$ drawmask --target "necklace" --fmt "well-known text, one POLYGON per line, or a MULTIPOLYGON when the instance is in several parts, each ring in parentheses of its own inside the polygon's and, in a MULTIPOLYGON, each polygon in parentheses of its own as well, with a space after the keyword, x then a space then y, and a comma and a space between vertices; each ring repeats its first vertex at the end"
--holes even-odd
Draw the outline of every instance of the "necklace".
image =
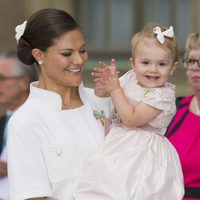
POLYGON ((200 115, 200 111, 197 100, 197 97, 196 97, 194 102, 195 106, 196 114, 199 115, 200 115))

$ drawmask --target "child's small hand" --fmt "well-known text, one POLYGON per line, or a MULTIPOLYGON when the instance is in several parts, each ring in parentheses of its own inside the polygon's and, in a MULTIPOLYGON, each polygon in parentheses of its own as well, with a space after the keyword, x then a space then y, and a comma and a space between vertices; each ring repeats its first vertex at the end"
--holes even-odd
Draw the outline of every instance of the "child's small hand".
POLYGON ((92 74, 90 74, 94 77, 95 85, 95 93, 97 96, 104 97, 108 96, 110 95, 106 92, 104 84, 101 81, 101 80, 103 76, 103 74, 107 73, 103 71, 106 70, 107 65, 102 62, 99 62, 100 67, 98 68, 93 68, 92 74))
POLYGON ((105 80, 107 76, 107 79, 110 72, 113 75, 119 75, 120 72, 116 69, 116 66, 115 59, 112 59, 111 61, 111 65, 108 65, 106 64, 101 61, 99 63, 100 67, 98 68, 93 68, 93 71, 91 75, 94 76, 96 81, 100 79, 98 78, 105 78, 105 80))
POLYGON ((118 89, 120 86, 118 77, 119 71, 117 71, 116 66, 115 58, 111 60, 111 65, 108 65, 102 62, 98 63, 100 64, 100 67, 98 68, 94 68, 93 73, 92 75, 96 77, 95 78, 96 85, 95 89, 100 90, 104 90, 105 92, 110 94, 113 90, 118 89))

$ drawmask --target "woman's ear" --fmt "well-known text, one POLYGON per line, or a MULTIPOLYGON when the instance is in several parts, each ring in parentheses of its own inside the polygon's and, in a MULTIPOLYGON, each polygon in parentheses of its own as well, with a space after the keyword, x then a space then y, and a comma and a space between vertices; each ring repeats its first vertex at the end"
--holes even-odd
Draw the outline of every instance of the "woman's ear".
POLYGON ((33 49, 32 50, 32 54, 35 59, 37 62, 42 61, 43 61, 43 52, 39 49, 35 48, 33 49))
POLYGON ((179 62, 175 62, 171 69, 170 74, 171 75, 172 75, 178 66, 179 64, 179 62))

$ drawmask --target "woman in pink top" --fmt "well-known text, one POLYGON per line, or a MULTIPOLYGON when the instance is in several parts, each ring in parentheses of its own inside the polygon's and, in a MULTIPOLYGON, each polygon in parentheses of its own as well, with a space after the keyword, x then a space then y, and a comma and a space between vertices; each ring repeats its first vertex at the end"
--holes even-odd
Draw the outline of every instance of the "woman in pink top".
POLYGON ((200 199, 200 161, 199 157, 200 147, 200 37, 199 33, 193 33, 188 36, 186 43, 186 50, 184 62, 187 70, 186 73, 189 83, 193 91, 193 95, 183 98, 180 103, 176 114, 167 130, 166 135, 169 139, 176 149, 179 155, 182 167, 184 177, 185 193, 184 200, 195 200, 200 199))

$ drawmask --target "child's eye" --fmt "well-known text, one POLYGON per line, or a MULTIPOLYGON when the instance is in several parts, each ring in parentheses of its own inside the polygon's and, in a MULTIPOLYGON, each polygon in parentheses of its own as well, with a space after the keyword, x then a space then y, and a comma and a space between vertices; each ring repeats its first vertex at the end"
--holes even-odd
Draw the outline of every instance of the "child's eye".
POLYGON ((158 64, 160 65, 158 66, 165 67, 167 64, 163 62, 162 62, 158 64))
POLYGON ((84 50, 80 50, 80 53, 86 53, 87 52, 86 49, 82 49, 84 50))
POLYGON ((143 66, 144 65, 148 65, 150 63, 147 61, 142 61, 143 66))

